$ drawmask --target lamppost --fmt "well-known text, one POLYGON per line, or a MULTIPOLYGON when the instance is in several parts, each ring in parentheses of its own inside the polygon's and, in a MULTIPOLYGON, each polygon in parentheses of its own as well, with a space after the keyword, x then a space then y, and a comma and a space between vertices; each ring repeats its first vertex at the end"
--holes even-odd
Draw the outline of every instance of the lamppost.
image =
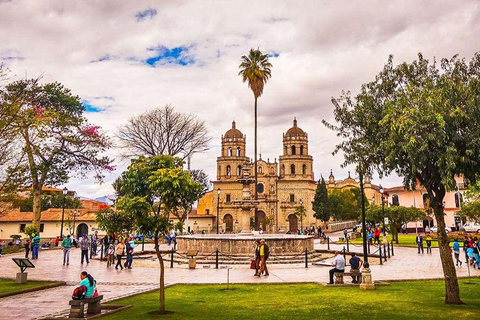
POLYGON ((68 189, 65 187, 62 192, 63 194, 62 212, 61 230, 60 234, 60 238, 63 238, 63 228, 64 222, 65 204, 65 199, 67 192, 68 194, 68 189))
POLYGON ((365 290, 374 290, 375 286, 371 278, 371 271, 369 268, 367 244, 366 218, 365 217, 365 202, 363 176, 363 169, 361 168, 357 168, 359 176, 360 183, 361 199, 362 224, 363 242, 363 251, 364 261, 362 273, 362 282, 360 285, 360 289, 365 290))
POLYGON ((76 231, 75 226, 76 228, 76 218, 77 212, 76 208, 73 212, 74 218, 73 226, 73 230, 74 238, 75 238, 76 231))
POLYGON ((381 194, 382 207, 383 225, 383 234, 384 238, 386 236, 385 221, 384 201, 384 195, 385 191, 383 187, 380 184, 379 188, 380 186, 379 190, 381 194))
POLYGON ((217 190, 217 209, 216 226, 216 233, 219 234, 219 205, 220 193, 221 191, 219 187, 217 190))
POLYGON ((301 231, 303 235, 303 200, 301 199, 300 198, 299 203, 301 208, 300 213, 301 227, 301 231))

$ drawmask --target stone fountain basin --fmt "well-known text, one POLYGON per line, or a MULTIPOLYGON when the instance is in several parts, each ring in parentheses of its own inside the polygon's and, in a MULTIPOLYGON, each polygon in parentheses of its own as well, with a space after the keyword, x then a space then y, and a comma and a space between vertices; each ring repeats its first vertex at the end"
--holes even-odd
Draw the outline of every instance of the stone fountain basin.
POLYGON ((314 250, 314 240, 313 236, 305 235, 269 234, 200 234, 196 235, 186 235, 177 237, 178 252, 184 254, 190 250, 198 250, 200 256, 214 253, 218 247, 220 253, 225 254, 242 256, 249 255, 253 256, 254 250, 254 241, 264 239, 270 248, 270 254, 277 255, 294 255, 304 253, 306 248, 310 252, 314 250))

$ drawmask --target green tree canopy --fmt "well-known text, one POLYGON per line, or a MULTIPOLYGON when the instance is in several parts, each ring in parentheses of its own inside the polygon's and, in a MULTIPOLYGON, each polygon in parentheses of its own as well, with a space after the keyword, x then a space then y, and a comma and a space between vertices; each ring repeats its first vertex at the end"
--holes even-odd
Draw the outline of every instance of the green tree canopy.
POLYGON ((468 221, 480 222, 480 201, 470 201, 472 202, 467 202, 463 204, 459 213, 460 218, 465 222, 468 221))
POLYGON ((95 214, 98 227, 103 230, 109 235, 119 234, 125 237, 132 231, 134 230, 134 225, 133 216, 123 210, 118 210, 108 207, 110 208, 104 208, 100 210, 95 214))
MULTIPOLYGON (((63 203, 64 197, 62 193, 47 194, 43 193, 41 197, 41 210, 44 211, 50 208, 63 208, 63 203)), ((17 199, 13 200, 13 206, 18 208, 19 206, 21 212, 33 212, 33 195, 31 195, 25 199, 17 199)), ((80 200, 73 196, 67 195, 65 197, 65 208, 73 209, 77 209, 82 207, 80 200)))
POLYGON ((440 254, 446 283, 446 303, 462 304, 455 270, 449 249, 449 241, 445 231, 445 222, 443 208, 443 199, 447 190, 454 190, 456 186, 455 176, 462 174, 474 184, 480 169, 480 125, 480 53, 476 53, 470 62, 455 57, 431 63, 420 54, 415 61, 394 66, 392 56, 379 74, 370 82, 362 85, 359 95, 352 97, 349 92, 343 92, 339 98, 332 99, 336 124, 324 123, 345 140, 337 146, 335 152, 342 151, 345 156, 345 164, 357 164, 364 174, 376 170, 380 177, 394 172, 403 178, 405 187, 415 187, 417 182, 427 189, 438 225, 440 254))
POLYGON ((193 180, 189 171, 183 170, 183 160, 169 156, 160 155, 151 157, 141 157, 132 161, 128 168, 115 183, 116 191, 120 197, 115 205, 117 209, 131 215, 135 227, 141 234, 153 234, 155 241, 155 248, 160 267, 160 286, 159 309, 161 313, 165 313, 164 262, 158 244, 158 239, 172 227, 169 219, 171 214, 181 217, 181 212, 188 212, 193 204, 203 194, 203 186, 193 180))
POLYGON ((314 212, 314 217, 324 222, 329 221, 330 217, 330 212, 328 206, 328 193, 324 179, 323 180, 323 176, 317 186, 315 195, 312 203, 312 207, 314 212))
POLYGON ((65 184, 71 176, 84 177, 93 174, 97 180, 102 181, 105 171, 111 171, 115 168, 110 166, 111 160, 101 154, 111 146, 108 138, 100 131, 100 127, 91 125, 83 115, 85 108, 78 96, 73 96, 69 89, 58 83, 51 83, 41 84, 39 80, 22 80, 7 84, 4 89, 0 91, 0 114, 7 115, 0 124, 0 130, 9 133, 0 137, 0 154, 6 151, 8 155, 4 162, 0 163, 0 172, 6 172, 3 180, 8 182, 4 190, 15 192, 19 186, 32 186, 34 220, 34 224, 38 224, 41 211, 41 202, 42 186, 54 186, 65 184))

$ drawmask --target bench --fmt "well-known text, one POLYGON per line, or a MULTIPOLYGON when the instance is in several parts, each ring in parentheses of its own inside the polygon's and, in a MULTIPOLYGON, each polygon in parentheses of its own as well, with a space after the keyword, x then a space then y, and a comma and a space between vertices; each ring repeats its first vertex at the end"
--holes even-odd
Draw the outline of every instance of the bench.
POLYGON ((103 299, 103 295, 98 295, 100 296, 90 298, 75 300, 70 300, 69 304, 71 307, 70 311, 69 318, 84 318, 84 307, 86 303, 88 305, 87 310, 87 314, 97 314, 101 313, 101 300, 103 299))
POLYGON ((335 284, 344 284, 344 277, 349 276, 356 276, 358 280, 358 283, 362 283, 362 273, 359 271, 354 271, 352 272, 342 272, 344 273, 338 272, 334 273, 335 280, 334 281, 335 284))

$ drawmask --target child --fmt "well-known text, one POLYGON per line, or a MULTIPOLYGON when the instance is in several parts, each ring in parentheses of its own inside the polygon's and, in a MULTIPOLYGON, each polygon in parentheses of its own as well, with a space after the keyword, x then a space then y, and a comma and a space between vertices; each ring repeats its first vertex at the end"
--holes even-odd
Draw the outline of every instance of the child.
POLYGON ((108 248, 107 255, 107 267, 110 267, 114 262, 114 254, 115 252, 113 244, 110 244, 108 248))
POLYGON ((28 259, 30 250, 31 242, 29 239, 27 239, 24 245, 25 251, 25 258, 28 259))
POLYGON ((429 233, 426 238, 427 249, 427 253, 431 253, 431 249, 432 239, 429 233))

